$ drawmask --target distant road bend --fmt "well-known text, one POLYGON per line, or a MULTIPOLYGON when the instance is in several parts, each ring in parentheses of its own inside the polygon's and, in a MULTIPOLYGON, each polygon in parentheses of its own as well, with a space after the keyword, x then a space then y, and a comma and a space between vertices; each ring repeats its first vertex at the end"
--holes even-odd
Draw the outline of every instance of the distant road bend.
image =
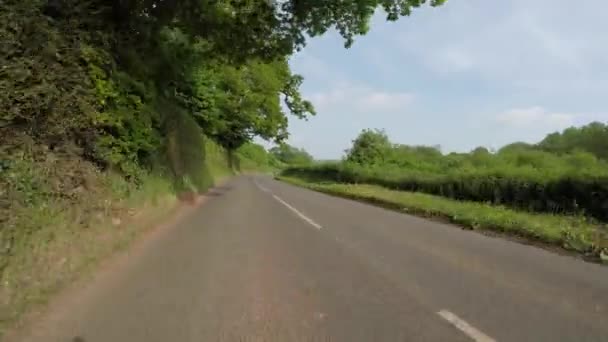
POLYGON ((43 328, 33 329, 26 341, 144 342, 167 341, 436 341, 608 341, 608 268, 498 238, 494 238, 355 202, 328 196, 281 183, 266 177, 242 176, 235 179, 220 189, 194 214, 131 261, 129 267, 72 307, 64 308, 43 328))

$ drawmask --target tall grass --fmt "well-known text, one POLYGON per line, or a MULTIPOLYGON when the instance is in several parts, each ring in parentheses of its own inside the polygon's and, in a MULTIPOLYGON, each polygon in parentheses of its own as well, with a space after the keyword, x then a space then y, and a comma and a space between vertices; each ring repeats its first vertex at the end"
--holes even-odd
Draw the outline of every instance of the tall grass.
POLYGON ((148 173, 142 175, 137 184, 115 174, 98 172, 94 167, 78 161, 49 158, 43 161, 24 158, 20 160, 14 159, 10 169, 14 172, 12 181, 4 183, 7 197, 11 199, 10 213, 3 213, 0 240, 2 247, 0 274, 0 338, 6 327, 17 321, 28 308, 45 303, 52 294, 93 266, 101 259, 115 251, 128 245, 131 240, 169 212, 176 200, 173 191, 173 182, 165 177, 148 173), (55 182, 58 176, 69 177, 70 172, 79 172, 87 181, 87 185, 59 193, 55 182))

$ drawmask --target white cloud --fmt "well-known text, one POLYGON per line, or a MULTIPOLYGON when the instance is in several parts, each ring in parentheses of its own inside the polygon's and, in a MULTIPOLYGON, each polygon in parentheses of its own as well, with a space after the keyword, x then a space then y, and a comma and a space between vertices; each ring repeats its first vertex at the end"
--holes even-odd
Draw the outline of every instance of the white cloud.
POLYGON ((414 94, 406 92, 393 92, 376 89, 366 85, 356 84, 352 82, 338 82, 328 92, 317 92, 307 96, 320 113, 338 110, 344 112, 359 113, 363 113, 372 115, 381 113, 400 112, 410 105, 414 99, 414 94))
POLYGON ((407 106, 413 101, 414 95, 409 93, 395 92, 393 93, 389 92, 375 91, 364 95, 354 102, 360 105, 362 110, 373 111, 391 111, 404 109, 407 106))
POLYGON ((535 107, 512 109, 498 115, 496 119, 498 123, 513 126, 527 128, 534 127, 540 125, 546 128, 553 129, 563 129, 574 125, 576 115, 574 114, 560 113, 550 112, 539 106, 535 106, 535 107))
POLYGON ((462 49, 453 46, 451 47, 446 47, 440 50, 439 53, 431 57, 432 68, 437 71, 446 73, 449 72, 460 72, 469 70, 474 67, 476 63, 473 57, 467 52, 462 49))
POLYGON ((290 58, 290 65, 295 67, 297 73, 304 75, 306 79, 325 79, 329 77, 340 77, 338 71, 320 58, 304 50, 297 53, 290 58))
POLYGON ((606 79, 606 73, 597 74, 598 68, 605 70, 608 64, 603 56, 608 55, 608 37, 600 34, 608 29, 608 24, 598 13, 608 10, 608 4, 597 2, 593 5, 576 4, 576 12, 568 2, 551 0, 514 0, 498 3, 485 0, 459 0, 399 23, 400 32, 390 38, 397 46, 404 59, 414 59, 432 71, 441 74, 465 71, 488 80, 522 84, 544 80, 555 82, 579 81, 583 79, 601 81, 606 79))
POLYGON ((362 128, 385 128, 394 141, 412 144, 441 144, 447 150, 463 151, 479 145, 499 147, 514 141, 538 142, 548 134, 572 126, 580 126, 595 120, 608 122, 608 114, 604 91, 608 88, 608 41, 608 22, 604 18, 608 5, 608 1, 578 1, 575 6, 565 0, 517 0, 499 1, 477 0, 456 0, 434 9, 422 8, 411 16, 389 24, 381 14, 376 16, 369 34, 358 38, 352 49, 342 49, 342 40, 336 33, 312 40, 306 49, 290 60, 294 69, 305 77, 301 93, 314 103, 319 114, 307 122, 291 120, 293 139, 318 156, 330 157, 339 155, 362 128))

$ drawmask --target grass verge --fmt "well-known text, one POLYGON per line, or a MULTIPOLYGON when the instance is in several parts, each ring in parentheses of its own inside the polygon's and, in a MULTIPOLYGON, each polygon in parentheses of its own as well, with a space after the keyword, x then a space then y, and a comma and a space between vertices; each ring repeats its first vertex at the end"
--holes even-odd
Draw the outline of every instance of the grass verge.
POLYGON ((588 260, 608 262, 608 240, 606 240, 607 230, 596 222, 586 217, 553 215, 522 212, 503 207, 480 203, 453 200, 426 194, 391 190, 379 186, 359 184, 323 183, 312 183, 298 178, 279 176, 277 179, 302 187, 336 196, 357 200, 427 218, 445 220, 469 229, 502 233, 551 246, 557 246, 565 250, 575 252, 588 260))
POLYGON ((13 214, 17 219, 15 228, 29 233, 17 235, 10 256, 6 256, 5 265, 1 274, 0 295, 0 340, 8 328, 18 326, 23 315, 33 309, 43 307, 53 295, 75 280, 94 271, 99 262, 113 254, 128 247, 133 240, 164 219, 176 208, 177 200, 172 191, 171 184, 163 179, 149 176, 137 190, 124 193, 119 189, 126 184, 118 180, 111 180, 117 187, 109 192, 113 195, 96 199, 92 196, 86 196, 86 202, 69 208, 66 203, 48 202, 36 207, 15 208, 13 214))
MULTIPOLYGON (((50 298, 75 280, 94 272, 101 261, 121 250, 128 248, 133 241, 160 222, 172 215, 178 203, 174 181, 167 176, 145 173, 135 183, 111 172, 101 172, 93 165, 77 157, 53 154, 47 151, 36 159, 27 154, 11 160, 10 169, 0 174, 0 205, 0 341, 8 328, 17 328, 25 315, 33 310, 43 309, 50 298)), ((203 171, 204 187, 201 192, 235 174, 220 148, 210 152, 203 171)))

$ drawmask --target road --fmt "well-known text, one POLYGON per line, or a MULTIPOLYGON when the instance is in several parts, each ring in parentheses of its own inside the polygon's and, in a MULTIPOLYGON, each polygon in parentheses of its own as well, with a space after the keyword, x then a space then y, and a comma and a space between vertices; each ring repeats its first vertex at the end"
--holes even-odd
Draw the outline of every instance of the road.
POLYGON ((608 268, 499 238, 495 238, 375 207, 298 188, 264 177, 242 176, 212 193, 211 199, 186 220, 131 261, 130 265, 77 304, 59 311, 48 326, 36 329, 25 341, 136 342, 173 341, 480 341, 608 341, 608 268))

